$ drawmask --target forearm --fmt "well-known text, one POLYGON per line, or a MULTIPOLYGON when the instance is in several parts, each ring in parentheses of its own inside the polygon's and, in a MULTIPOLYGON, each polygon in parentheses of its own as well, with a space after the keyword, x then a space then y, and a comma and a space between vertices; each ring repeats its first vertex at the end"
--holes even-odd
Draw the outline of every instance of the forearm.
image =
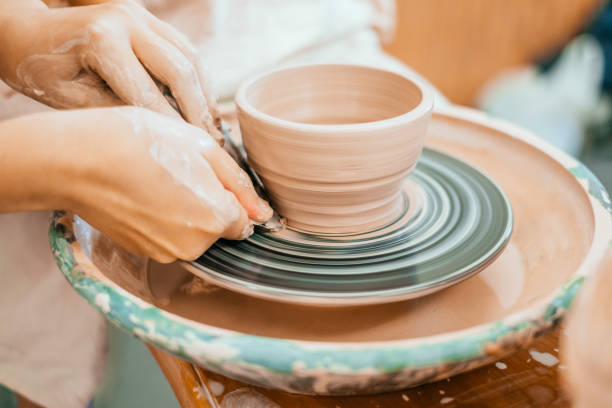
POLYGON ((76 111, 67 111, 29 115, 0 123, 0 213, 57 209, 70 209, 70 197, 67 186, 75 182, 75 175, 78 174, 77 162, 86 152, 78 152, 87 138, 78 135, 80 126, 73 126, 74 122, 78 123, 76 111))

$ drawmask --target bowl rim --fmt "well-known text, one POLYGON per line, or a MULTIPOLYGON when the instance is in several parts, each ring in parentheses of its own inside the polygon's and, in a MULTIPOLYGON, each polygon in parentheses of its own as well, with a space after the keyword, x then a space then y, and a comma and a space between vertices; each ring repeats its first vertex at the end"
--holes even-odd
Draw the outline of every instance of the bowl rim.
POLYGON ((385 129, 398 125, 418 120, 432 111, 434 104, 434 92, 416 75, 412 73, 359 64, 320 63, 316 64, 302 64, 279 68, 264 72, 245 81, 240 85, 235 96, 235 103, 238 110, 269 125, 291 130, 291 131, 334 133, 341 135, 345 133, 385 129), (264 79, 269 78, 280 73, 308 69, 323 69, 331 67, 336 68, 367 70, 392 75, 412 83, 421 92, 421 100, 414 108, 402 114, 390 118, 367 122, 344 124, 313 124, 290 121, 267 114, 256 108, 248 99, 247 95, 251 86, 264 79))
POLYGON ((336 367, 343 367, 342 375, 363 373, 363 369, 375 369, 377 373, 392 373, 447 364, 455 364, 489 357, 486 345, 521 335, 534 336, 553 326, 563 318, 585 278, 592 274, 612 244, 612 204, 606 191, 597 178, 581 163, 526 130, 503 121, 491 119, 480 112, 467 108, 450 107, 439 111, 442 117, 464 121, 500 131, 543 152, 571 173, 582 188, 591 205, 595 224, 591 245, 575 272, 558 288, 536 302, 499 319, 454 331, 427 336, 382 341, 354 342, 315 341, 269 337, 246 334, 197 322, 163 310, 139 298, 113 282, 95 277, 85 272, 91 264, 79 264, 75 252, 81 252, 79 243, 69 236, 52 220, 49 232, 51 247, 58 266, 71 285, 111 322, 145 341, 180 357, 208 366, 214 370, 230 376, 237 366, 248 371, 256 368, 257 376, 267 372, 291 376, 295 374, 294 362, 303 362, 305 367, 299 370, 302 374, 312 372, 313 376, 335 372, 336 367))

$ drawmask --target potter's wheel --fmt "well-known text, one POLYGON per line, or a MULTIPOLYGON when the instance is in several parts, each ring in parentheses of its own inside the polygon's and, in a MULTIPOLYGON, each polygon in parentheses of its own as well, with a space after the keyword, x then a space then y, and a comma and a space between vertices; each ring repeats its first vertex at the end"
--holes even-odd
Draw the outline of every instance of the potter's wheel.
POLYGON ((403 193, 405 206, 402 215, 388 226, 362 234, 317 234, 288 229, 275 233, 256 233, 248 239, 240 242, 223 240, 214 245, 199 259, 186 265, 189 271, 214 284, 254 296, 274 299, 287 302, 338 305, 377 303, 419 297, 453 285, 477 273, 500 253, 510 237, 512 226, 512 212, 508 199, 497 185, 478 170, 448 155, 426 148, 416 168, 405 183, 403 193))
POLYGON ((528 347, 533 339, 561 321, 583 281, 592 274, 612 241, 612 205, 605 190, 584 165, 517 127, 491 119, 472 110, 455 108, 433 114, 427 137, 428 147, 459 158, 481 169, 501 186, 512 204, 515 225, 510 241, 497 259, 474 276, 448 288, 420 298, 389 303, 351 307, 323 308, 267 300, 216 287, 205 287, 196 294, 185 289, 194 281, 191 274, 178 264, 158 265, 147 274, 140 263, 115 248, 109 239, 97 236, 86 225, 78 235, 67 218, 55 216, 50 231, 50 241, 57 263, 71 285, 110 321, 154 346, 229 377, 261 386, 297 393, 339 395, 385 392, 438 380, 493 362, 519 347, 528 347))

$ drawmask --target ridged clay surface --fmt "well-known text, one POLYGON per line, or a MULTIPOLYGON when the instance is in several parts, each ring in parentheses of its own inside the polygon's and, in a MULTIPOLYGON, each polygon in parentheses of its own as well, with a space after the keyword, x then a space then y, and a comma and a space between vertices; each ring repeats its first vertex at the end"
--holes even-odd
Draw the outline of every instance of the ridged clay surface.
POLYGON ((236 98, 241 132, 250 163, 261 177, 278 212, 287 218, 290 226, 307 231, 348 233, 368 231, 387 224, 400 214, 402 206, 401 183, 415 165, 421 153, 433 104, 433 97, 414 78, 374 68, 349 65, 310 65, 289 68, 265 74, 245 83, 238 92, 236 98))

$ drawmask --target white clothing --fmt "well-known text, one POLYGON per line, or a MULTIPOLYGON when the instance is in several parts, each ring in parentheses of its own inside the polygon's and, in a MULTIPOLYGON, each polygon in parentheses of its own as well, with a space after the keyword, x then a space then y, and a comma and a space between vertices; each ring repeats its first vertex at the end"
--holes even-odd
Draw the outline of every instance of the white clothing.
MULTIPOLYGON (((103 319, 76 294, 61 275, 51 255, 47 240, 48 213, 23 213, 0 215, 0 343, 0 383, 4 384, 39 404, 47 407, 83 408, 93 393, 101 370, 104 345, 103 319)), ((409 69, 380 50, 379 33, 388 34, 393 27, 393 0, 189 0, 181 1, 147 0, 150 10, 185 33, 198 47, 209 71, 212 90, 223 99, 230 100, 238 84, 248 76, 279 65, 318 62, 349 62, 381 66, 398 70, 409 69)), ((49 108, 12 91, 0 83, 0 120, 49 108)))

